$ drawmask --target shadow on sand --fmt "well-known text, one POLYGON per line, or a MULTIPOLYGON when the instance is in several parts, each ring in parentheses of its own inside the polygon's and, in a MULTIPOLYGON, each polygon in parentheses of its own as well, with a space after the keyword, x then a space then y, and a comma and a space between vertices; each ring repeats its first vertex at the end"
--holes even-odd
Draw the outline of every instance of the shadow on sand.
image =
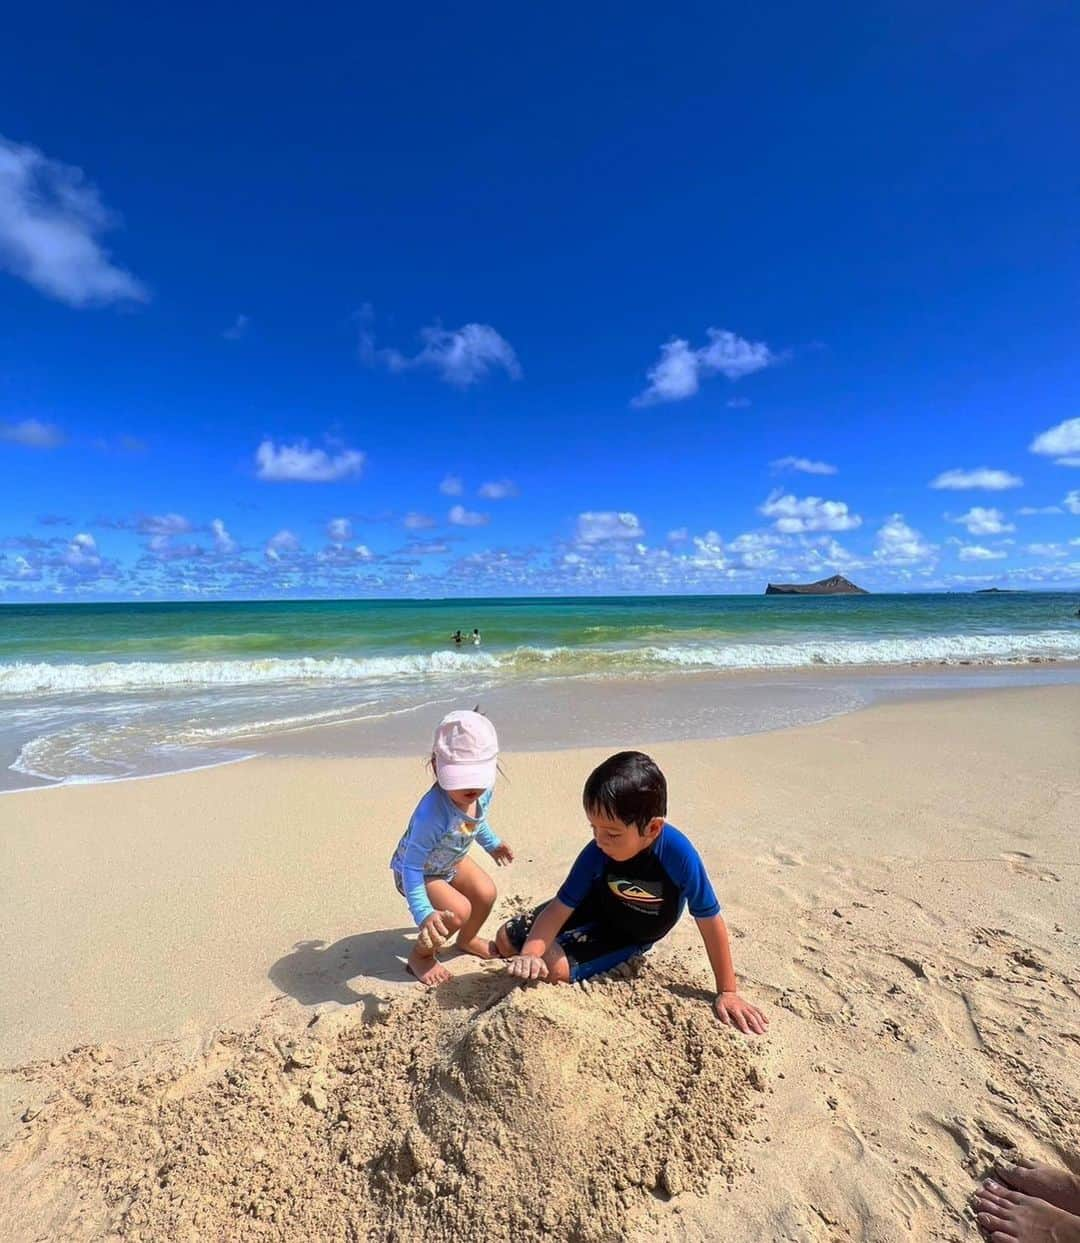
POLYGON ((364 1004, 366 1011, 378 1001, 373 994, 356 992, 348 983, 359 976, 405 985, 409 980, 404 964, 411 947, 415 928, 405 927, 371 931, 345 937, 331 944, 321 940, 307 940, 297 943, 291 952, 276 961, 268 971, 269 978, 278 989, 304 1005, 318 1005, 332 1002, 343 1005, 364 1004))
MULTIPOLYGON (((321 940, 303 940, 272 965, 267 974, 276 988, 306 1006, 334 1003, 345 1006, 363 1004, 365 1020, 374 1017, 382 999, 371 992, 357 992, 349 982, 359 977, 407 987, 417 984, 405 970, 405 960, 414 942, 415 928, 405 927, 372 931, 345 937, 331 944, 321 940)), ((487 1009, 519 985, 493 963, 480 970, 458 974, 435 990, 440 1009, 487 1009)), ((446 956, 451 961, 460 956, 452 950, 446 956)))

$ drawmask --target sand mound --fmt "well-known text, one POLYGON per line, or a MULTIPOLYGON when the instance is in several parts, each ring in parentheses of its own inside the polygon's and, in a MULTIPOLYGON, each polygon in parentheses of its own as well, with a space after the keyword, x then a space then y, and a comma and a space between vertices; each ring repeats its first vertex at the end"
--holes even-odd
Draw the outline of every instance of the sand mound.
POLYGON ((193 1064, 162 1066, 162 1048, 121 1066, 105 1049, 83 1049, 53 1064, 25 1068, 48 1089, 47 1100, 19 1137, 0 1152, 0 1212, 13 1238, 235 1239, 524 1240, 551 1237, 583 1243, 624 1237, 630 1216, 739 1167, 733 1142, 748 1123, 761 1077, 747 1044, 717 1022, 693 981, 648 969, 622 978, 573 987, 512 987, 502 974, 487 972, 460 977, 441 990, 387 1008, 369 1024, 342 1010, 291 1036, 269 1024, 221 1039, 193 1064))

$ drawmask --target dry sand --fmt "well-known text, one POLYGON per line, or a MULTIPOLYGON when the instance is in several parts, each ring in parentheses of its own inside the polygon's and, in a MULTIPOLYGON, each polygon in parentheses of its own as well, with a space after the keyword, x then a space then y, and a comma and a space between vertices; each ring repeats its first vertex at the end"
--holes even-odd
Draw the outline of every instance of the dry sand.
MULTIPOLYGON (((0 1075, 0 1234, 10 1240, 119 1237, 150 1239, 477 1238, 876 1240, 975 1238, 964 1201, 994 1154, 1012 1148, 1080 1167, 1080 942, 1077 935, 1080 690, 1063 686, 886 705, 816 726, 754 737, 653 747, 673 789, 670 816, 701 848, 725 905, 744 991, 772 1015, 769 1039, 754 1046, 709 1019, 703 954, 687 919, 641 973, 591 988, 514 988, 476 960, 449 959, 456 980, 432 997, 404 980, 405 918, 385 864, 423 781, 419 761, 269 761, 122 785, 28 792, 0 799, 0 1059, 23 1068, 0 1075)), ((519 855, 499 886, 520 901, 548 897, 584 838, 579 786, 600 752, 511 755, 492 818, 519 855)))

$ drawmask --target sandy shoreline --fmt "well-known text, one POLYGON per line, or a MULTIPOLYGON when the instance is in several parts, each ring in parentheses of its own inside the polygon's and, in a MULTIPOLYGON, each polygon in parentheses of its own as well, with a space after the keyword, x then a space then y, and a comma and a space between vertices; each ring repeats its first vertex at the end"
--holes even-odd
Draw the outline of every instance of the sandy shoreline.
MULTIPOLYGON (((1077 1150, 1080 945, 1077 935, 1080 687, 1059 685, 884 704, 811 726, 709 742, 662 743, 650 748, 667 771, 672 793, 670 816, 703 850, 735 935, 736 963, 747 991, 774 1016, 766 1054, 771 1094, 744 1152, 754 1170, 721 1194, 681 1197, 639 1237, 701 1238, 966 1237, 959 1218, 974 1172, 1007 1141, 1045 1157, 1077 1150)), ((273 759, 147 781, 27 792, 0 798, 0 1064, 57 1056, 78 1043, 186 1038, 190 1051, 218 1024, 250 1025, 282 993, 276 1012, 365 1002, 351 1014, 415 993, 399 973, 408 921, 385 864, 425 779, 417 759, 273 759)), ((518 852, 518 863, 499 874, 500 893, 538 900, 552 892, 585 836, 578 800, 581 781, 602 750, 507 754, 493 821, 518 852)), ((10 1074, 2 1080, 3 1133, 21 1135, 18 1117, 44 1088, 10 1074)), ((702 956, 686 920, 670 938, 670 950, 702 956)), ((479 970, 459 959, 455 973, 479 970)))

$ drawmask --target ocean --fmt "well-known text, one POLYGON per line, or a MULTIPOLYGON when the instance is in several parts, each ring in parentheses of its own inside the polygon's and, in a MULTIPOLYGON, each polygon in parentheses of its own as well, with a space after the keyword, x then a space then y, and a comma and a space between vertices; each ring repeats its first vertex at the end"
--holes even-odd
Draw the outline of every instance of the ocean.
MULTIPOLYGON (((392 737, 420 748, 438 711, 449 705, 515 695, 516 713, 527 690, 551 706, 549 726, 522 733, 530 745, 552 745, 568 705, 623 694, 629 684, 658 704, 656 689, 694 685, 695 731, 736 732, 814 719, 859 705, 858 678, 900 669, 917 669, 932 682, 958 666, 1080 669, 1080 598, 1075 592, 812 597, 750 596, 450 600, 0 605, 0 788, 142 776, 217 763, 282 747, 281 739, 318 728, 363 723, 367 750, 382 736, 374 726, 400 718, 392 737), (749 687, 773 689, 750 713, 730 707, 749 687), (477 627, 483 642, 456 647, 450 636, 477 627)), ((666 736, 680 735, 679 713, 671 709, 666 736)))

